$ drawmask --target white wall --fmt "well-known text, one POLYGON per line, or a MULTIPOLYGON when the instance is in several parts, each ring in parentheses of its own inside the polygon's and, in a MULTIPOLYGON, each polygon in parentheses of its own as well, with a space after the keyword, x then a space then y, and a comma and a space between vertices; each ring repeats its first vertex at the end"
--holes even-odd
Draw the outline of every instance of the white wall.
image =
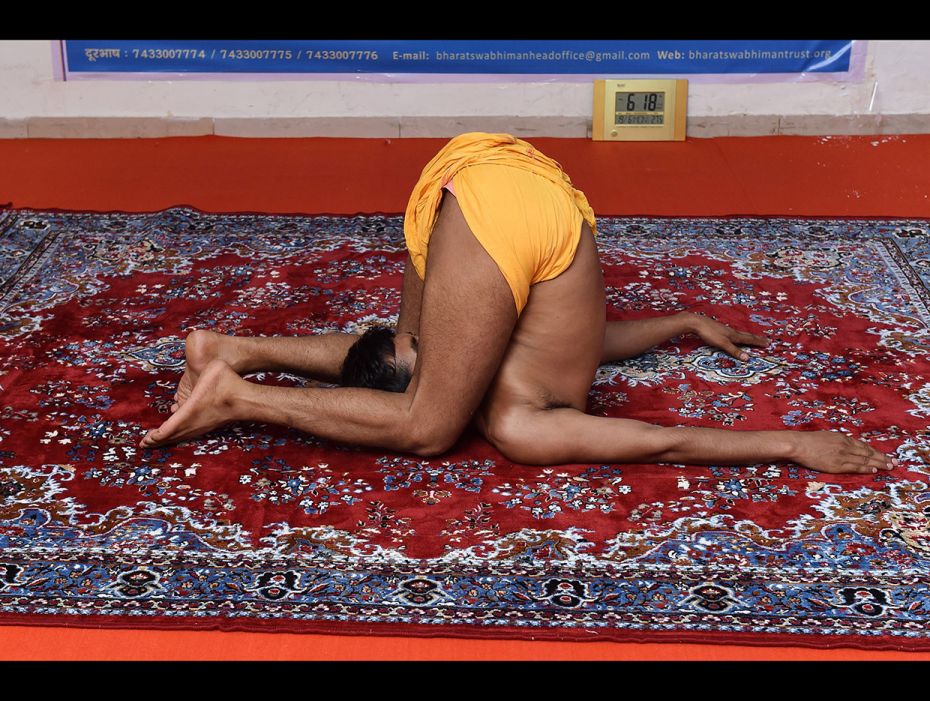
MULTIPOLYGON (((51 41, 0 41, 0 138, 129 137, 214 134, 240 136, 277 136, 448 137, 468 130, 503 131, 526 136, 587 137, 590 133, 593 92, 592 82, 536 83, 468 83, 438 84, 295 80, 257 82, 84 80, 54 81, 51 41)), ((688 135, 694 137, 730 135, 930 133, 930 41, 869 41, 862 82, 690 83, 688 135)))

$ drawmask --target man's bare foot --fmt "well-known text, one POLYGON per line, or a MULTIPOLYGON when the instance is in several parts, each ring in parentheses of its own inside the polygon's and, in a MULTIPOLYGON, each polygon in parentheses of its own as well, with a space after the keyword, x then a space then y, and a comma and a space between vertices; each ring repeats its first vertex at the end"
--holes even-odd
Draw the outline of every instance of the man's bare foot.
POLYGON ((853 473, 868 474, 890 470, 899 464, 897 460, 874 449, 866 443, 834 431, 797 431, 791 436, 796 440, 794 453, 791 457, 792 460, 811 469, 827 473, 853 473))
POLYGON ((242 358, 242 354, 239 345, 239 339, 205 330, 194 330, 188 334, 185 343, 186 366, 174 397, 175 401, 171 408, 172 413, 176 412, 188 399, 194 389, 201 374, 212 360, 220 359, 226 362, 234 371, 239 372, 239 364, 242 358))
POLYGON ((187 399, 179 409, 158 428, 148 432, 139 445, 144 448, 148 448, 184 440, 201 435, 238 418, 234 410, 234 399, 241 383, 245 382, 228 363, 219 359, 214 359, 208 363, 199 376, 196 384, 187 399))

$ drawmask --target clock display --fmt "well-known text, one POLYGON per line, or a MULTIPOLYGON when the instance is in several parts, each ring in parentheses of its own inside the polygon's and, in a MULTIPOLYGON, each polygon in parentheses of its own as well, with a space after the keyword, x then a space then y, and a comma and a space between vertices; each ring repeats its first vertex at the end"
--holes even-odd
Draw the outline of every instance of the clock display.
POLYGON ((619 125, 665 125, 665 92, 616 92, 615 117, 614 124, 619 125))

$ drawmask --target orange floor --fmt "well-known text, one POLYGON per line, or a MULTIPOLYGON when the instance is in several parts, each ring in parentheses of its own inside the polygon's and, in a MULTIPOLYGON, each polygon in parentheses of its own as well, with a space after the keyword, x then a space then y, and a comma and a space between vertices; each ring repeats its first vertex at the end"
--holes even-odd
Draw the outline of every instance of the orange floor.
MULTIPOLYGON (((183 203, 207 211, 238 211, 315 213, 402 212, 421 168, 446 140, 438 139, 243 139, 216 137, 143 140, 0 140, 0 202, 17 207, 105 210, 150 211, 183 203)), ((610 144, 568 139, 530 139, 543 151, 559 161, 599 214, 701 215, 751 214, 930 218, 930 135, 859 137, 780 137, 691 139, 683 143, 610 144)), ((851 649, 816 650, 811 648, 709 645, 574 643, 171 631, 107 630, 42 627, 0 626, 0 659, 123 659, 193 659, 318 660, 327 659, 520 660, 543 659, 612 660, 787 660, 872 659, 930 660, 930 653, 868 652, 851 649)))

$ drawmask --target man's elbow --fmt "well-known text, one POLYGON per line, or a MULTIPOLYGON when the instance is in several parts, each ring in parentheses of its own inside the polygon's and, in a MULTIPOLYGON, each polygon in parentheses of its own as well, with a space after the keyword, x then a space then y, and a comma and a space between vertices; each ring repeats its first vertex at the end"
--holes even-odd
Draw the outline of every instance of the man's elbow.
POLYGON ((700 448, 701 442, 695 440, 695 432, 694 427, 684 427, 680 426, 670 427, 657 426, 658 431, 653 436, 652 448, 655 453, 654 462, 659 463, 684 463, 697 458, 701 456, 703 452, 700 448))

